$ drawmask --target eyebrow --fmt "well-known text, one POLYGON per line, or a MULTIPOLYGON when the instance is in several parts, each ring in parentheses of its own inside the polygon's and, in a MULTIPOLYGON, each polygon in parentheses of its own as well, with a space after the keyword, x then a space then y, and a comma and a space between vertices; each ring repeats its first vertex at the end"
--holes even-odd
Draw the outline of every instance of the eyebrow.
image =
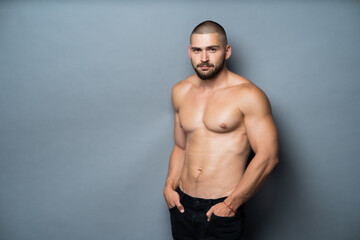
MULTIPOLYGON (((217 45, 213 45, 205 47, 205 49, 216 48, 221 48, 217 45)), ((196 46, 190 48, 193 50, 203 49, 200 47, 194 47, 196 46)))

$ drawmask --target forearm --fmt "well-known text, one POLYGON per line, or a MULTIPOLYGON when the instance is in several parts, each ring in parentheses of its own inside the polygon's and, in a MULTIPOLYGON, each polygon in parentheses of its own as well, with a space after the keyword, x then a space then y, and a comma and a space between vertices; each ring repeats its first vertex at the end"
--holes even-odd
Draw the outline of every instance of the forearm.
POLYGON ((175 145, 173 150, 170 156, 169 166, 168 175, 165 184, 165 188, 170 188, 173 190, 175 190, 179 184, 180 177, 185 157, 185 150, 184 150, 180 148, 175 145))
POLYGON ((236 209, 241 205, 247 201, 258 191, 265 181, 268 176, 277 164, 278 163, 278 159, 277 155, 270 155, 266 156, 256 155, 249 164, 241 179, 239 183, 235 189, 228 197, 225 201, 233 208, 236 209))

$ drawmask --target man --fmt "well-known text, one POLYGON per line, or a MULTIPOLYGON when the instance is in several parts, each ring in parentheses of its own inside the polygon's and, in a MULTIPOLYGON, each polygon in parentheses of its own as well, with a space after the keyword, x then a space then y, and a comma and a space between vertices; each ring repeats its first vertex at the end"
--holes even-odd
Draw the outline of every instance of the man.
POLYGON ((227 69, 226 60, 231 56, 231 46, 227 44, 226 33, 220 25, 211 21, 206 21, 195 27, 190 38, 190 45, 188 50, 192 65, 196 73, 186 79, 175 84, 172 90, 172 102, 175 114, 174 134, 175 142, 170 158, 168 175, 164 189, 164 194, 170 213, 173 238, 177 240, 202 239, 217 239, 228 240, 242 239, 243 226, 244 222, 243 209, 244 205, 255 193, 259 189, 278 162, 278 153, 277 130, 272 117, 270 104, 265 94, 249 80, 233 73, 227 69), (252 148, 255 154, 246 168, 247 161, 252 148))

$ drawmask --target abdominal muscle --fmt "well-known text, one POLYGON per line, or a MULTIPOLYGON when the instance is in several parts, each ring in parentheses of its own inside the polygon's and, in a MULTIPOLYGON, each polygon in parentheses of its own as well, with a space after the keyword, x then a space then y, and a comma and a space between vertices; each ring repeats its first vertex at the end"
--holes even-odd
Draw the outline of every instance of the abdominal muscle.
POLYGON ((185 193, 193 197, 209 199, 214 199, 230 195, 239 183, 244 172, 250 151, 250 147, 246 135, 240 133, 235 131, 230 133, 223 134, 199 131, 191 134, 187 136, 184 165, 181 174, 179 186, 185 193))

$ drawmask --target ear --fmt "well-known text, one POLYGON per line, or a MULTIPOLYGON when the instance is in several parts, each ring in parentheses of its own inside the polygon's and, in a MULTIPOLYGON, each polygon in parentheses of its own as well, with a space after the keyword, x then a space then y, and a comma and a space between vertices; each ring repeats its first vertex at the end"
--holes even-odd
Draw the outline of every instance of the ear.
POLYGON ((189 45, 188 50, 188 54, 191 59, 190 51, 191 53, 191 45, 189 45))
POLYGON ((225 50, 226 52, 225 60, 226 58, 226 60, 230 58, 232 51, 231 46, 229 45, 227 45, 225 50))

